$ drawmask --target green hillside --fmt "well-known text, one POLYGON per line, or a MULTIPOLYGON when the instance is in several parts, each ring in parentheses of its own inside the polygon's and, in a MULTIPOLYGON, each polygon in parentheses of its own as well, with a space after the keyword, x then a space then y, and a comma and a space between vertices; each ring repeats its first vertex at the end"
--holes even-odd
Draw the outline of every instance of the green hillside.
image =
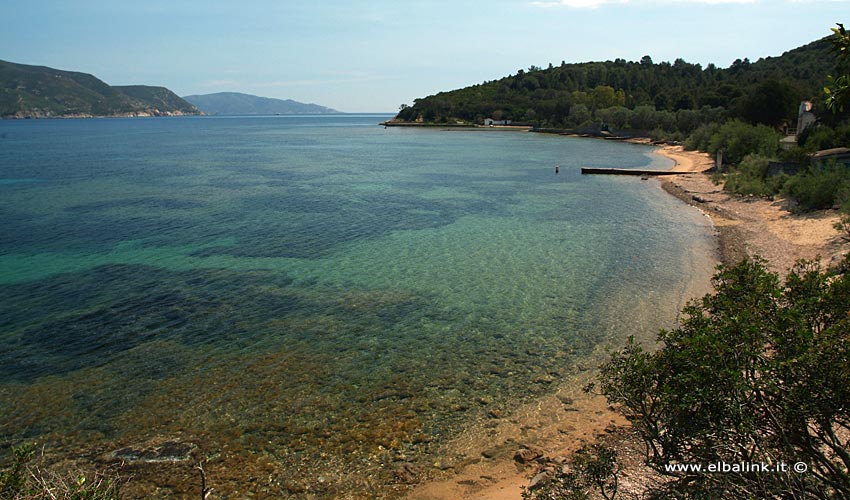
POLYGON ((114 86, 113 88, 119 91, 144 106, 151 107, 161 110, 170 110, 182 112, 184 114, 198 114, 199 110, 193 105, 182 98, 170 90, 164 87, 137 85, 131 86, 114 86))
POLYGON ((638 62, 620 60, 551 66, 545 69, 534 67, 500 79, 415 100, 413 107, 402 106, 398 119, 407 121, 450 122, 457 120, 480 123, 484 118, 506 119, 548 127, 577 127, 592 121, 610 122, 618 127, 649 129, 657 127, 689 130, 721 113, 728 117, 776 126, 794 122, 800 100, 809 99, 818 104, 827 75, 835 71, 835 58, 830 52, 830 39, 826 38, 777 56, 751 62, 747 59, 737 60, 727 69, 688 63, 683 60, 655 63, 648 55, 638 62), (686 122, 670 128, 670 120, 686 122))
POLYGON ((199 114, 198 110, 169 90, 161 87, 130 86, 126 87, 113 87, 89 74, 59 70, 47 67, 25 65, 0 60, 0 117, 7 118, 79 116, 112 116, 188 114, 199 114))
POLYGON ((289 99, 285 100, 269 98, 234 92, 222 92, 211 94, 185 96, 184 99, 190 102, 207 114, 222 115, 263 115, 286 114, 329 114, 338 113, 338 111, 315 104, 306 104, 289 99))

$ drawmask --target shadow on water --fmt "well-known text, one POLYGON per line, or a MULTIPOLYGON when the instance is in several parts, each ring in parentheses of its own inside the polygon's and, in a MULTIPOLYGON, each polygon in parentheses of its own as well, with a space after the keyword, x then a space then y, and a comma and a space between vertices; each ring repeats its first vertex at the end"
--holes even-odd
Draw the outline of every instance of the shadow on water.
POLYGON ((154 341, 175 341, 186 345, 203 344, 236 346, 251 342, 255 332, 245 325, 240 308, 250 309, 252 319, 261 321, 298 311, 312 310, 321 306, 303 304, 304 299, 286 291, 292 280, 279 273, 236 273, 225 271, 186 272, 176 273, 148 266, 118 264, 100 266, 87 272, 62 274, 38 281, 21 284, 0 285, 0 314, 6 347, 0 353, 0 373, 5 380, 30 381, 40 376, 61 375, 75 370, 109 364, 118 355, 144 343, 154 341))

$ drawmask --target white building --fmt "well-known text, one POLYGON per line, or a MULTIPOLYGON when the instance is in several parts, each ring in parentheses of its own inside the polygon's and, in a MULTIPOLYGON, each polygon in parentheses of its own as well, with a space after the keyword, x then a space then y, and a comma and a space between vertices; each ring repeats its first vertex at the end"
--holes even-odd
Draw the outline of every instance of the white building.
POLYGON ((802 101, 798 111, 798 117, 796 135, 800 135, 804 129, 816 122, 816 118, 812 111, 812 103, 809 101, 802 101))
POLYGON ((788 129, 787 134, 780 142, 780 146, 784 149, 790 149, 797 145, 797 137, 809 126, 816 122, 816 118, 812 110, 812 103, 809 101, 802 101, 798 109, 798 117, 796 129, 788 129))

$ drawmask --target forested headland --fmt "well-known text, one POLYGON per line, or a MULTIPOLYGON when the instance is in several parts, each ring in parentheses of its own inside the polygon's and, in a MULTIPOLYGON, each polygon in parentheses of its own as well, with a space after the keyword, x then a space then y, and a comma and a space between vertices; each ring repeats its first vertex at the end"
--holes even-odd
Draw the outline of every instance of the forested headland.
POLYGON ((504 78, 415 100, 412 106, 402 105, 397 120, 440 123, 481 123, 487 118, 527 123, 543 128, 586 128, 598 123, 616 129, 631 129, 649 132, 657 129, 672 135, 687 135, 702 124, 736 118, 749 123, 778 127, 794 124, 800 100, 813 100, 816 111, 822 109, 824 81, 835 72, 836 63, 828 37, 780 55, 751 62, 747 59, 736 60, 729 68, 720 68, 712 64, 705 67, 678 59, 673 62, 654 62, 649 55, 634 63, 620 59, 612 61, 551 65, 547 68, 533 66, 504 78))
POLYGON ((845 153, 837 159, 815 155, 818 151, 850 147, 850 38, 840 23, 832 35, 776 56, 757 60, 739 59, 726 68, 693 64, 677 58, 674 62, 654 62, 649 55, 636 62, 618 60, 530 68, 500 79, 415 100, 412 106, 402 105, 394 121, 404 123, 481 125, 488 119, 501 123, 524 124, 538 131, 604 135, 648 137, 656 141, 682 143, 686 149, 722 154, 724 168, 716 173, 717 182, 724 182, 727 190, 741 194, 762 196, 787 195, 795 211, 840 207, 845 216, 842 229, 850 238, 850 155, 845 153), (810 103, 816 121, 797 135, 798 112, 803 101, 810 103), (783 136, 794 138, 780 147, 783 136))

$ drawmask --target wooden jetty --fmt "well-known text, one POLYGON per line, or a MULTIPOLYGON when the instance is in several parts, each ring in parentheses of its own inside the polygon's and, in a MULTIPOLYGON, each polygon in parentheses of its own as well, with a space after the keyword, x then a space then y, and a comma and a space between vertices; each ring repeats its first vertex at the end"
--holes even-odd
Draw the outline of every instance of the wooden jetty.
POLYGON ((581 173, 585 174, 624 175, 643 176, 683 175, 692 172, 684 172, 664 170, 629 169, 617 168, 601 168, 581 167, 581 173))

